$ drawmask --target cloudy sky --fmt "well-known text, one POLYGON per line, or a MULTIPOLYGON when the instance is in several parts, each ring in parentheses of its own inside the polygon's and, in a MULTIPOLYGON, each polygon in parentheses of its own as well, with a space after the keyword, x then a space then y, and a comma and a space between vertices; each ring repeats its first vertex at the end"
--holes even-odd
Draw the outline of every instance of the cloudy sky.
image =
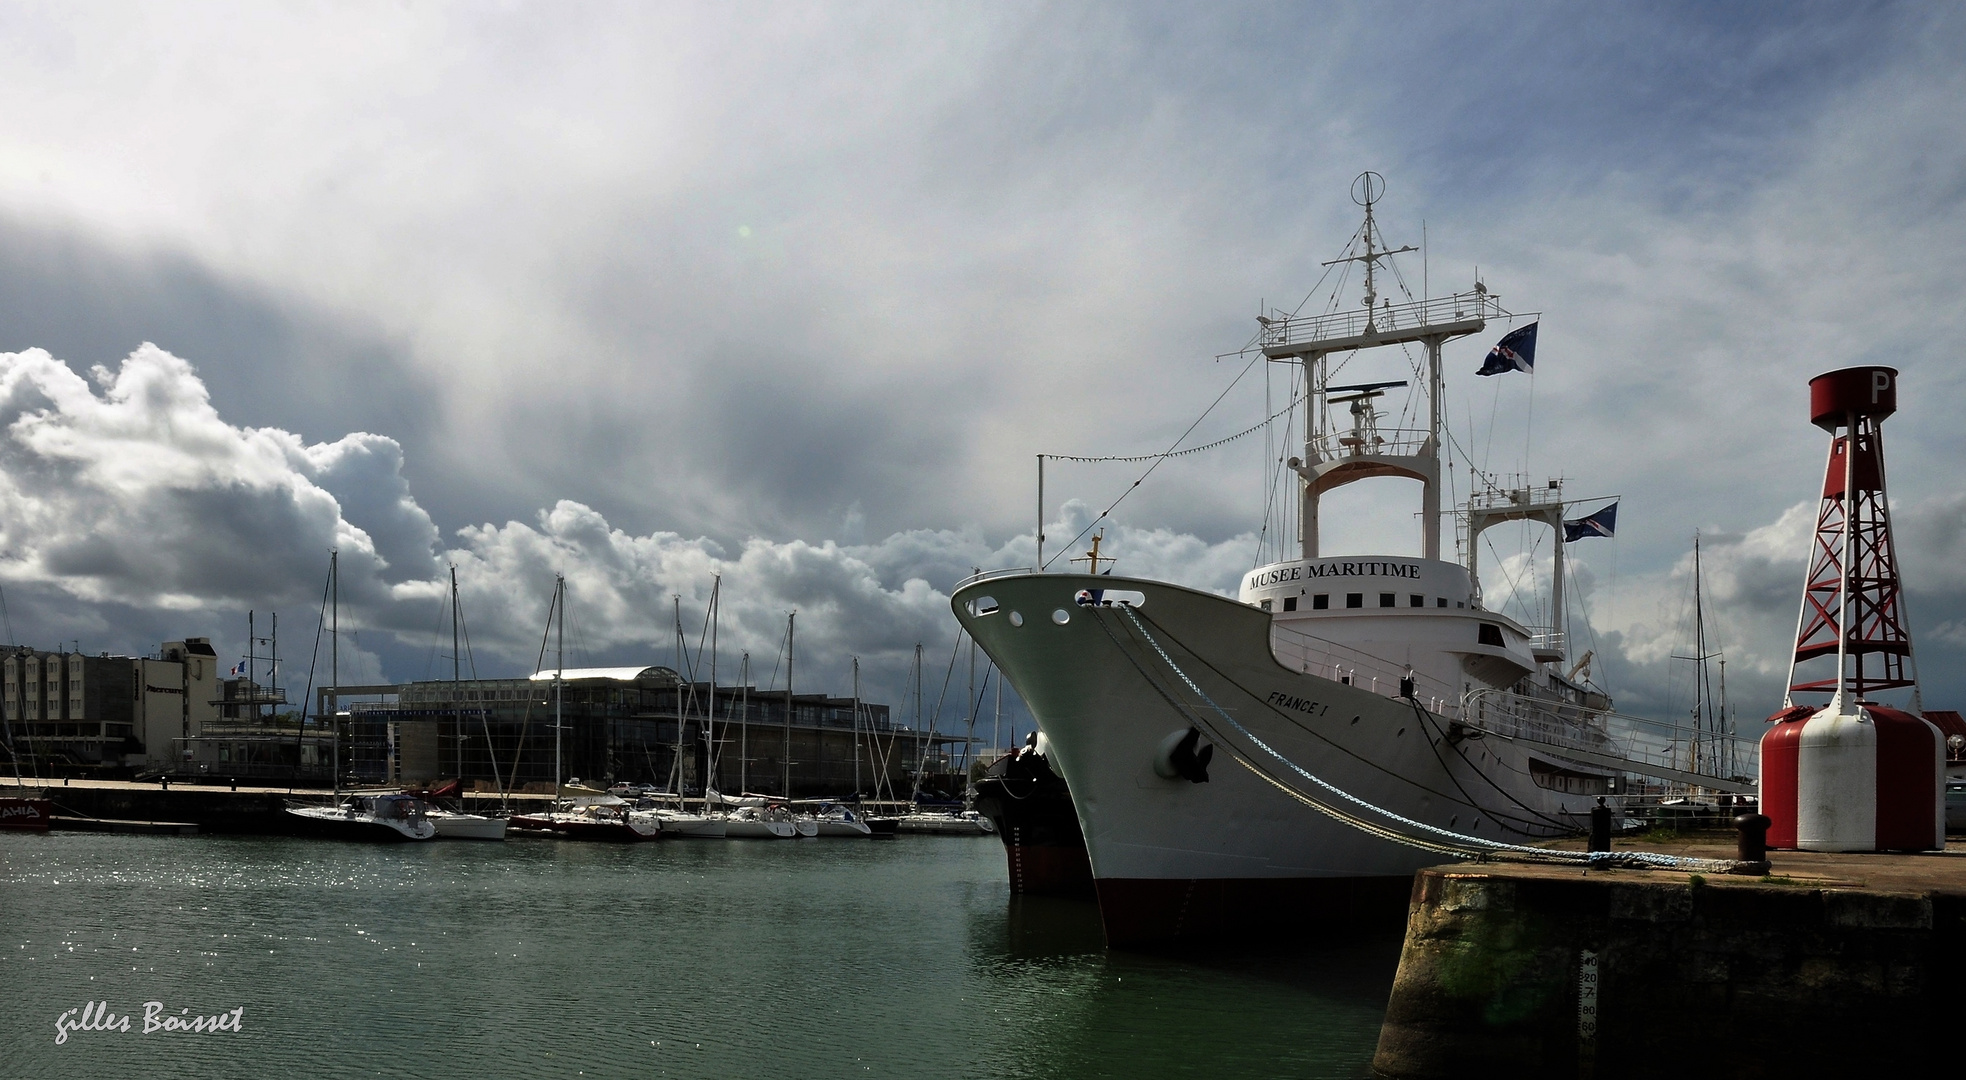
MULTIPOLYGON (((1626 708, 1663 715, 1685 708, 1689 547, 1705 535, 1709 600, 1741 714, 1758 718, 1778 702, 1825 440, 1806 420, 1807 377, 1857 362, 1903 368, 1904 408, 1887 428, 1900 538, 1930 705, 1966 705, 1966 374, 1956 356, 1966 263, 1966 17, 1943 5, 1426 6, 771 4, 0 5, 0 576, 14 639, 131 652, 201 632, 243 653, 246 611, 279 612, 290 684, 302 684, 330 547, 341 549, 345 681, 448 674, 444 572, 456 564, 480 672, 532 671, 555 570, 570 577, 574 663, 669 661, 675 595, 695 640, 713 573, 724 573, 723 673, 746 647, 766 684, 790 609, 799 610, 800 688, 845 693, 858 654, 872 695, 898 701, 916 641, 928 650, 932 700, 954 636, 946 593, 968 569, 1030 562, 1035 454, 1142 454, 1167 448, 1225 390, 1184 446, 1243 430, 1285 399, 1285 374, 1238 359, 1261 305, 1295 307, 1357 225, 1347 185, 1364 168, 1388 178, 1380 226, 1395 244, 1425 241, 1434 292, 1485 281, 1513 311, 1543 313, 1537 376, 1471 377, 1494 333, 1449 346, 1449 411, 1466 458, 1497 473, 1562 474, 1572 495, 1621 495, 1620 536, 1571 548, 1604 679, 1626 708)), ((1121 571, 1227 590, 1266 548, 1265 491, 1280 445, 1261 434, 1159 468, 1107 526, 1121 571)), ((1070 536, 1132 484, 1139 466, 1058 464, 1046 478, 1051 536, 1070 536)), ((1398 486, 1345 501, 1326 547, 1413 551, 1412 493, 1398 486)), ((1529 577, 1518 560, 1487 584, 1497 604, 1529 577)))

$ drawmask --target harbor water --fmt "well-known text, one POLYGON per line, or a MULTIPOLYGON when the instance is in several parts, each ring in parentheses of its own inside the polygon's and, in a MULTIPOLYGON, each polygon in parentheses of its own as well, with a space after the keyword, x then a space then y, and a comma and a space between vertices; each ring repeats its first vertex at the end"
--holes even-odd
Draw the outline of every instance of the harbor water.
POLYGON ((1091 903, 1010 896, 1001 845, 989 838, 904 837, 893 841, 685 842, 614 846, 538 840, 381 846, 268 838, 0 833, 0 1077, 349 1077, 454 1074, 489 1080, 506 1077, 829 1077, 1366 1076, 1401 946, 1397 935, 1363 940, 1340 924, 1312 946, 1188 957, 1106 951, 1091 903), (165 1019, 220 1015, 238 1031, 165 1031, 165 1019), (97 1003, 130 1030, 62 1030, 63 1022, 105 1024, 97 1003))

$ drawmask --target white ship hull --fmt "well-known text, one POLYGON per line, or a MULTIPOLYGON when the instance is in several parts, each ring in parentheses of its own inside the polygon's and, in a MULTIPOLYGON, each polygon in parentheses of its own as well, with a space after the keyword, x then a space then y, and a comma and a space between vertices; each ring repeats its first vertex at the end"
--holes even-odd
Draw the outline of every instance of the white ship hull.
POLYGON ((1585 768, 1516 743, 1454 730, 1448 716, 1471 681, 1466 669, 1492 663, 1513 678, 1537 667, 1522 627, 1472 607, 1408 608, 1403 592, 1394 611, 1335 612, 1312 628, 1341 636, 1382 638, 1367 652, 1336 648, 1321 657, 1299 650, 1289 667, 1279 661, 1272 614, 1253 604, 1157 582, 1077 575, 1028 573, 984 578, 957 590, 953 598, 958 617, 1026 701, 1051 745, 1051 761, 1066 780, 1080 821, 1110 943, 1117 945, 1288 926, 1374 909, 1397 921, 1414 870, 1443 861, 1443 855, 1368 834, 1317 811, 1236 759, 1240 757, 1310 788, 1280 757, 1366 803, 1438 828, 1487 839, 1517 841, 1560 834, 1585 820, 1597 788, 1573 781, 1585 768), (1272 757, 1240 734, 1220 740, 1202 782, 1164 776, 1167 745, 1201 717, 1216 732, 1234 732, 1223 713, 1276 753, 1272 757), (1075 599, 1083 588, 1138 593, 1137 624, 1118 606, 1087 605, 1075 599), (1508 648, 1479 646, 1483 623, 1508 627, 1508 648), (1400 698, 1399 679, 1411 670, 1417 683, 1413 699, 1400 698), (1547 787, 1553 775, 1581 790, 1547 787))

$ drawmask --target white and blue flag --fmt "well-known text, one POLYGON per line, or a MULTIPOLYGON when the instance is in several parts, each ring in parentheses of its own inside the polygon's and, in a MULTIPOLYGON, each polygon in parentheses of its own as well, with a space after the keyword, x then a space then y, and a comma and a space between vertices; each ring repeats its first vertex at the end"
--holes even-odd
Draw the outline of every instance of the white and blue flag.
POLYGON ((1565 542, 1572 542, 1589 537, 1613 537, 1615 532, 1618 503, 1614 502, 1582 518, 1563 522, 1565 542))
POLYGON ((1512 371, 1533 372, 1538 323, 1531 323, 1506 335, 1493 347, 1476 374, 1482 376, 1490 376, 1512 371))

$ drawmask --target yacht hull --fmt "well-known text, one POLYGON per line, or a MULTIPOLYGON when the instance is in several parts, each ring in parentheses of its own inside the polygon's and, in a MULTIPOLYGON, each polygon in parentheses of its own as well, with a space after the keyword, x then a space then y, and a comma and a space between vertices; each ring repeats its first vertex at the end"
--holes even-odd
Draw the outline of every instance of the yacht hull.
MULTIPOLYGON (((1271 614, 1224 597, 1157 582, 1081 575, 1027 575, 986 578, 958 589, 952 599, 958 617, 1026 701, 1049 743, 1049 763, 1069 785, 1110 944, 1137 945, 1172 939, 1328 928, 1325 917, 1353 918, 1375 911, 1397 926, 1414 871, 1448 857, 1376 836, 1320 812, 1279 787, 1278 780, 1312 791, 1293 765, 1371 805, 1434 827, 1488 839, 1517 841, 1567 833, 1590 800, 1545 790, 1532 783, 1526 751, 1497 739, 1448 740, 1448 724, 1419 701, 1399 698, 1397 678, 1366 688, 1283 666, 1271 649, 1271 614), (1171 775, 1169 746, 1198 724, 1222 737, 1210 760, 1191 776, 1171 775), (1144 597, 1135 610, 1077 602, 1083 589, 1130 590, 1144 597)), ((1389 658, 1410 665, 1422 657, 1389 658)))
POLYGON ((507 819, 471 814, 429 813, 425 815, 437 829, 437 839, 463 840, 501 841, 505 839, 507 819))
POLYGON ((798 831, 790 821, 732 819, 726 822, 726 839, 795 839, 798 831))
POLYGON ((422 842, 434 839, 438 834, 435 826, 426 820, 421 822, 377 819, 366 815, 350 816, 338 808, 290 808, 286 810, 296 835, 374 843, 422 842))
POLYGON ((653 823, 634 823, 622 821, 570 820, 560 815, 522 815, 511 818, 510 823, 513 828, 555 835, 565 839, 607 842, 638 842, 658 840, 661 836, 660 827, 653 823))

